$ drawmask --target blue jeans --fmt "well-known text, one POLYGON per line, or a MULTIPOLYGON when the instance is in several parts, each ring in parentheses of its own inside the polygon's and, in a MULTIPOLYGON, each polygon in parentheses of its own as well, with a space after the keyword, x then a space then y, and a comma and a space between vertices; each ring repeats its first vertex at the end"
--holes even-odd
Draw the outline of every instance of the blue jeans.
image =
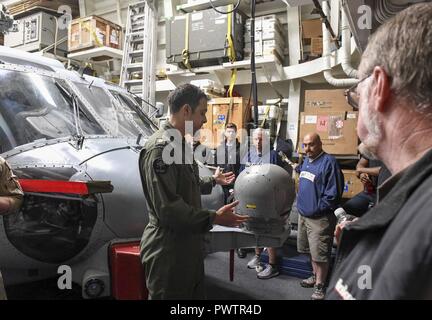
POLYGON ((345 203, 342 207, 348 214, 358 217, 360 217, 366 213, 369 209, 371 204, 373 205, 375 203, 376 199, 376 194, 370 194, 364 192, 364 191, 359 193, 345 203))

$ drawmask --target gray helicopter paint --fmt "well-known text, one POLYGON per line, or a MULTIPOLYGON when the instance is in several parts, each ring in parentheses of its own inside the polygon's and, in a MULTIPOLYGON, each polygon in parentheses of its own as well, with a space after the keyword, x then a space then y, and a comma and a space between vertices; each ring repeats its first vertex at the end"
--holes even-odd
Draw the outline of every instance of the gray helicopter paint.
POLYGON ((95 180, 101 180, 106 179, 108 169, 110 172, 110 180, 114 188, 113 192, 108 194, 103 195, 105 211, 110 213, 105 216, 105 222, 110 229, 114 232, 117 237, 140 237, 148 220, 148 214, 138 166, 139 154, 131 149, 121 149, 104 153, 85 162, 86 166, 86 172, 95 180))
POLYGON ((132 140, 134 139, 120 138, 106 138, 102 139, 97 137, 86 137, 84 140, 81 148, 77 148, 73 141, 68 141, 51 144, 40 144, 35 143, 29 146, 26 145, 21 148, 22 152, 13 154, 10 151, 5 154, 8 161, 13 166, 18 166, 18 167, 34 165, 72 165, 77 166, 84 165, 87 160, 100 154, 121 148, 129 149, 133 147, 132 140))

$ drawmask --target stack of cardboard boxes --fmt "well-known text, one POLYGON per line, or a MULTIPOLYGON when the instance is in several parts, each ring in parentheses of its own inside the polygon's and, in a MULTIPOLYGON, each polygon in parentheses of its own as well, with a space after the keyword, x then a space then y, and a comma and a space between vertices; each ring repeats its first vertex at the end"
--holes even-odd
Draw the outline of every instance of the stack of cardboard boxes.
POLYGON ((320 19, 314 19, 302 21, 302 33, 303 55, 303 60, 307 61, 308 60, 314 59, 322 56, 323 48, 322 27, 322 23, 320 19))
MULTIPOLYGON (((261 57, 274 56, 282 63, 284 55, 285 44, 282 27, 276 15, 272 14, 272 15, 263 16, 255 18, 255 57, 261 57)), ((246 23, 245 36, 244 34, 245 43, 244 54, 246 59, 251 57, 251 23, 250 19, 246 19, 246 23)))
POLYGON ((303 153, 302 141, 305 134, 311 132, 317 132, 321 137, 323 144, 323 148, 327 153, 337 155, 357 155, 358 138, 356 131, 358 112, 352 111, 352 107, 347 103, 344 94, 344 90, 338 89, 334 90, 305 90, 304 112, 301 113, 300 122, 299 151, 303 153))

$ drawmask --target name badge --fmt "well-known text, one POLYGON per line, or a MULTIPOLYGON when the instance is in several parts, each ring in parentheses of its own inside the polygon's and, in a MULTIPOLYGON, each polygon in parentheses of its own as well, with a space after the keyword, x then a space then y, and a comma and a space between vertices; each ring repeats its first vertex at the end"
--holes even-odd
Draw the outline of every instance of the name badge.
POLYGON ((312 182, 314 182, 315 176, 315 175, 311 173, 306 171, 302 171, 300 174, 300 178, 304 178, 311 181, 312 182))

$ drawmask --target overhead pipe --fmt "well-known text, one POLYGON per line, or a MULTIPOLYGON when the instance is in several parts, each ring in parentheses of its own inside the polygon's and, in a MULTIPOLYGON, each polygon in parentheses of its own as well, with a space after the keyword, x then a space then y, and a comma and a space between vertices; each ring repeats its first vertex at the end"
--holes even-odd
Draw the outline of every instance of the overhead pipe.
POLYGON ((353 78, 358 78, 358 70, 352 67, 351 60, 351 39, 349 26, 348 21, 345 10, 342 10, 342 63, 341 61, 342 68, 348 77, 353 78))
MULTIPOLYGON (((323 55, 325 66, 323 73, 325 78, 327 82, 333 86, 338 87, 347 87, 352 86, 358 83, 358 79, 348 78, 342 79, 334 78, 331 72, 331 64, 330 41, 330 35, 325 25, 322 23, 323 37, 323 55)), ((323 1, 322 6, 324 14, 327 16, 329 15, 329 5, 328 1, 323 1)))

